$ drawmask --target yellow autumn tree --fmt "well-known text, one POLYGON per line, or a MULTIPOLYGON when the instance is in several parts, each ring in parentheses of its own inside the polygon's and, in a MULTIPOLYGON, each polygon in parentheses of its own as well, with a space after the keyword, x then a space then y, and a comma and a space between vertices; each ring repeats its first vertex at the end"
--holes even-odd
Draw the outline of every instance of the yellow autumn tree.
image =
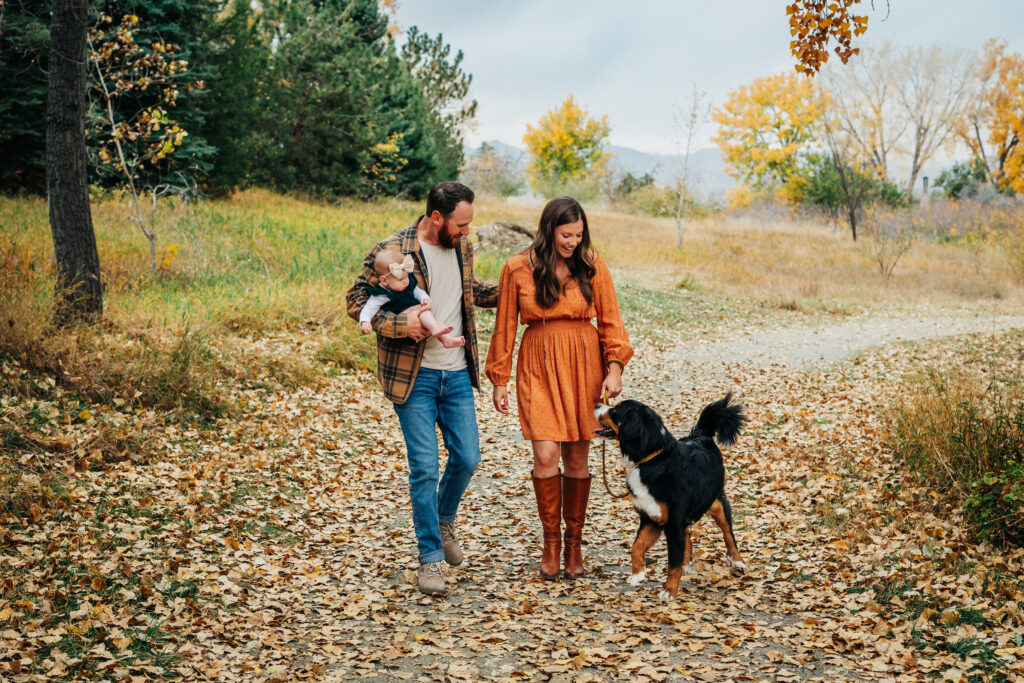
POLYGON ((992 39, 987 43, 982 53, 977 72, 978 92, 970 101, 958 129, 959 136, 970 150, 975 164, 984 170, 1001 190, 1022 193, 1024 189, 1024 58, 1018 53, 1007 53, 1006 43, 992 39))
POLYGON ((575 103, 573 95, 569 95, 561 106, 548 112, 541 118, 536 127, 527 124, 524 142, 530 155, 530 160, 527 170, 527 178, 532 189, 541 195, 550 196, 562 192, 567 186, 604 173, 610 156, 604 149, 610 127, 606 116, 591 118, 585 109, 575 103))
POLYGON ((760 78, 733 91, 723 105, 712 113, 712 117, 720 126, 713 140, 722 151, 727 172, 739 181, 760 192, 778 191, 797 170, 798 156, 819 134, 826 99, 813 80, 790 73, 760 78))

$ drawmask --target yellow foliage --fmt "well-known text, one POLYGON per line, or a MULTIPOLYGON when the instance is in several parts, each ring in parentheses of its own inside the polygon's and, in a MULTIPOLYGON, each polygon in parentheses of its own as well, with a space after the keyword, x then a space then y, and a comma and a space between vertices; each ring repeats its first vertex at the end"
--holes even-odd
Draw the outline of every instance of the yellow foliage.
POLYGON ((535 128, 528 124, 523 139, 531 156, 526 175, 534 189, 547 182, 565 182, 581 179, 596 172, 603 173, 609 156, 603 150, 605 140, 610 130, 606 115, 597 119, 589 117, 586 109, 577 106, 571 93, 560 107, 546 113, 535 128))
POLYGON ((170 264, 178 254, 179 248, 175 242, 162 248, 160 253, 158 266, 157 270, 162 271, 167 269, 170 264))
POLYGON ((386 183, 396 180, 398 172, 408 164, 408 159, 402 156, 400 143, 405 134, 397 133, 390 133, 387 142, 378 143, 371 148, 371 161, 363 170, 364 181, 370 190, 370 194, 376 194, 381 191, 386 183))
POLYGON ((729 189, 726 194, 727 205, 731 209, 740 209, 748 206, 752 204, 755 198, 755 194, 745 185, 736 185, 729 189))
POLYGON ((973 158, 986 168, 992 181, 1002 189, 1020 193, 1024 191, 1024 147, 1021 143, 1024 138, 1024 60, 1019 53, 1006 53, 1006 43, 993 39, 986 44, 976 74, 979 84, 979 95, 970 102, 957 124, 957 134, 971 152, 973 158))
POLYGON ((997 73, 997 80, 987 96, 992 108, 989 141, 994 145, 996 158, 1003 160, 1001 168, 993 169, 994 179, 999 185, 1019 193, 1024 191, 1024 147, 1021 143, 1024 138, 1024 60, 1019 53, 1004 54, 1005 44, 990 44, 990 58, 997 73))
POLYGON ((732 92, 722 107, 713 112, 712 117, 721 126, 713 141, 720 147, 729 174, 756 189, 778 188, 796 171, 797 156, 816 135, 821 124, 826 98, 813 81, 802 79, 794 74, 779 74, 758 79, 732 92))

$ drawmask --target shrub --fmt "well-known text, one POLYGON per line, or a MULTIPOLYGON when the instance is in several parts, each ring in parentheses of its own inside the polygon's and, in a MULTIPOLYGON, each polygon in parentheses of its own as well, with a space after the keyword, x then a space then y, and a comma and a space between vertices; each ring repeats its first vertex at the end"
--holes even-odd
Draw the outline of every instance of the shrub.
POLYGON ((988 179, 988 174, 984 164, 978 159, 971 162, 960 162, 941 172, 935 182, 935 186, 943 191, 947 197, 954 199, 966 196, 974 190, 977 186, 985 183, 988 179))
MULTIPOLYGON (((822 207, 835 215, 839 214, 847 208, 848 198, 844 192, 839 173, 831 156, 823 154, 811 153, 803 157, 797 173, 791 176, 780 192, 783 197, 795 204, 810 204, 822 207)), ((906 206, 910 200, 891 180, 878 178, 873 174, 860 168, 847 165, 845 169, 852 185, 862 189, 862 203, 867 204, 883 204, 894 207, 906 206)))
POLYGON ((863 225, 868 236, 867 247, 885 282, 888 282, 901 258, 909 251, 914 242, 916 231, 910 212, 889 209, 881 206, 874 206, 866 210, 863 225))
POLYGON ((677 211, 681 209, 683 220, 689 220, 706 217, 714 213, 718 208, 710 201, 701 201, 692 193, 686 193, 681 207, 679 202, 680 196, 680 187, 671 185, 661 186, 654 184, 653 178, 648 174, 638 178, 627 173, 606 196, 613 207, 617 210, 656 217, 676 217, 677 211))
POLYGON ((894 404, 888 414, 895 452, 927 485, 951 496, 959 502, 975 537, 1001 543, 1024 544, 1024 380, 1012 369, 1004 377, 986 378, 963 371, 929 372, 915 380, 909 398, 894 404))

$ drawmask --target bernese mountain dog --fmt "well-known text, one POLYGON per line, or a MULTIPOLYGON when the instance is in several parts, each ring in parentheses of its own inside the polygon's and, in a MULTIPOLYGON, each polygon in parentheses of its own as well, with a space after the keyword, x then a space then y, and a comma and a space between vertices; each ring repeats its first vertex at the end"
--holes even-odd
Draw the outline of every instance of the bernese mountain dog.
POLYGON ((659 597, 669 600, 677 596, 680 578, 684 570, 691 571, 692 557, 691 525, 709 512, 723 532, 729 565, 742 571, 745 565, 735 543, 730 505, 724 491, 725 472, 722 455, 714 440, 727 447, 734 441, 745 419, 741 405, 733 404, 730 392, 726 397, 705 407, 690 435, 678 440, 669 433, 659 415, 649 407, 637 401, 627 400, 613 407, 598 403, 594 415, 602 427, 595 431, 596 436, 618 439, 627 471, 626 478, 633 505, 639 513, 640 523, 631 551, 632 574, 628 581, 635 586, 646 580, 645 555, 664 531, 668 548, 668 576, 659 597))

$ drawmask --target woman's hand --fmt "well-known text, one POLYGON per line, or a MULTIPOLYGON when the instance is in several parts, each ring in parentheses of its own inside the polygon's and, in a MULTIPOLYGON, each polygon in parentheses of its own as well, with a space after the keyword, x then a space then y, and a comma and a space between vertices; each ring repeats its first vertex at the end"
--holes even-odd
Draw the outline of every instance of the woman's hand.
POLYGON ((506 415, 510 413, 508 402, 508 391, 506 386, 502 385, 495 385, 493 392, 493 402, 496 409, 499 413, 506 415))
POLYGON ((609 397, 613 398, 618 396, 622 391, 622 379, 621 381, 622 368, 620 364, 616 362, 611 362, 608 367, 608 373, 604 379, 601 389, 601 396, 603 397, 606 391, 609 397))

